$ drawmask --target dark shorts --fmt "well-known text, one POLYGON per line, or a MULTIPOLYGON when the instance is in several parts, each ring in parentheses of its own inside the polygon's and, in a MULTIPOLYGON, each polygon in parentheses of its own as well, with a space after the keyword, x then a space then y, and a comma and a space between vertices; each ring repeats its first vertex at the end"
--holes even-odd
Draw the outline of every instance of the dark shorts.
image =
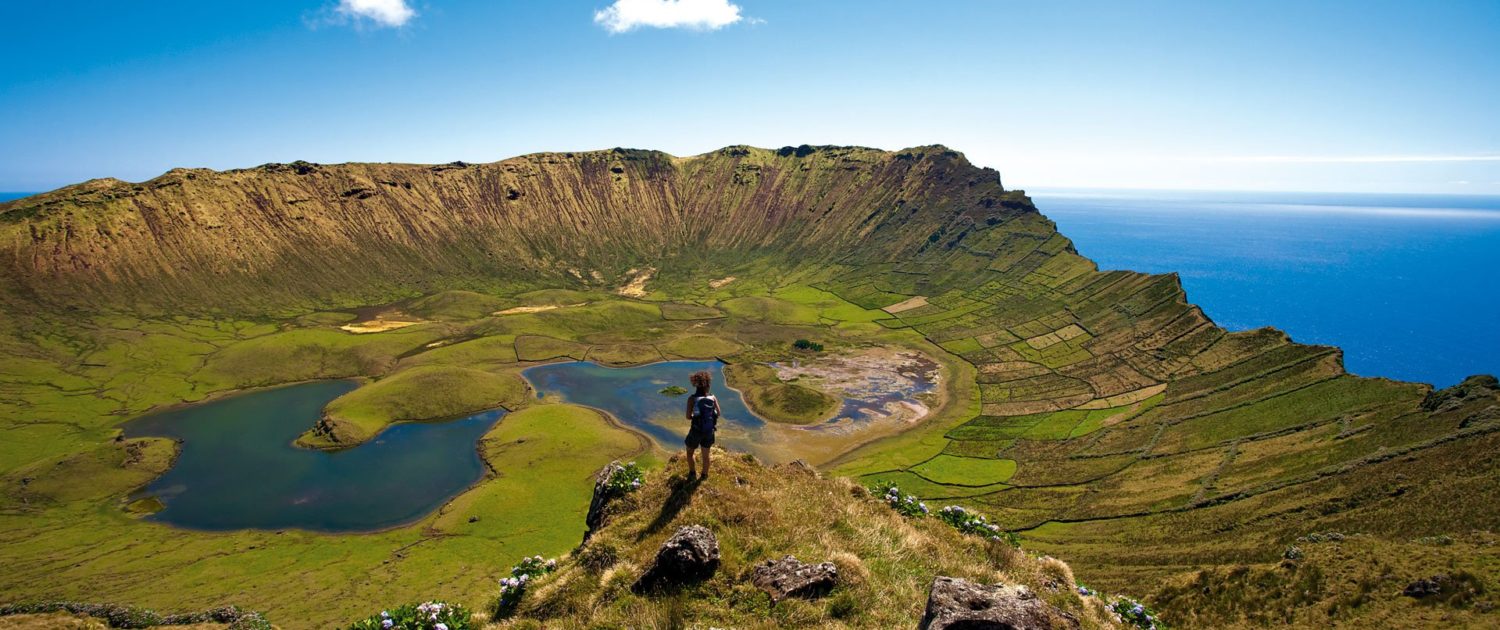
POLYGON ((715 433, 712 431, 700 431, 696 429, 690 429, 685 439, 686 449, 705 448, 711 447, 715 441, 715 433))

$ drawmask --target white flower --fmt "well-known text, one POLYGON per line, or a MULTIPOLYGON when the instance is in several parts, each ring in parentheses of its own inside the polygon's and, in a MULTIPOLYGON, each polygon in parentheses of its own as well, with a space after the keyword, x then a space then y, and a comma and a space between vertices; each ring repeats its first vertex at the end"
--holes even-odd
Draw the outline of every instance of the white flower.
POLYGON ((394 624, 393 620, 388 618, 384 618, 381 623, 382 628, 392 628, 394 624))
POLYGON ((443 623, 438 623, 434 626, 434 630, 448 630, 448 626, 443 623))

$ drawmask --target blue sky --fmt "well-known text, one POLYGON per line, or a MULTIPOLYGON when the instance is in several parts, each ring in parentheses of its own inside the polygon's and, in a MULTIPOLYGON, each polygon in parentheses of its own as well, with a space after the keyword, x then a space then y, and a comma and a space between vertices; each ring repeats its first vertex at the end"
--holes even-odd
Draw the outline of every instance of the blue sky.
POLYGON ((0 46, 0 190, 42 190, 98 176, 142 181, 175 166, 234 168, 275 161, 491 161, 531 151, 639 147, 689 155, 728 145, 858 144, 892 149, 941 142, 1001 171, 1007 186, 1422 192, 1500 194, 1500 2, 983 2, 698 0, 484 1, 440 0, 264 0, 252 2, 4 2, 0 22, 9 26, 0 46))

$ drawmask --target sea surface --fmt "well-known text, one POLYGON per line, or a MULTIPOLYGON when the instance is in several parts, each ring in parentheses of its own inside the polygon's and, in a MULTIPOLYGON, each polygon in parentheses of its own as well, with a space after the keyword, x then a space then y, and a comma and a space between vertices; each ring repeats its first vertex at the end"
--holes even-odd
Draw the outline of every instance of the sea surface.
POLYGON ((126 436, 166 436, 181 441, 181 452, 172 467, 137 494, 159 498, 166 508, 147 518, 191 529, 211 530, 295 528, 335 532, 368 531, 409 523, 431 512, 481 478, 485 469, 474 444, 505 412, 499 409, 445 422, 395 424, 362 445, 332 453, 296 447, 292 441, 317 422, 326 403, 358 386, 351 380, 313 382, 255 391, 140 417, 123 425, 126 436))
POLYGON ((1500 371, 1500 197, 1417 195, 1060 190, 1031 192, 1037 207, 1073 240, 1079 252, 1104 268, 1180 274, 1188 298, 1219 324, 1234 331, 1271 326, 1287 331, 1296 342, 1343 347, 1347 369, 1355 374, 1450 385, 1472 374, 1500 371))

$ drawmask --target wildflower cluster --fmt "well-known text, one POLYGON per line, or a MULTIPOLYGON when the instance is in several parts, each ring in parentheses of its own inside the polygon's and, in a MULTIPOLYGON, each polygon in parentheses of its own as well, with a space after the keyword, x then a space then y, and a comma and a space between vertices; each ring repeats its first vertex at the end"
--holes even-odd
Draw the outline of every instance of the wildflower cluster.
POLYGON ((1124 622, 1144 630, 1161 630, 1167 626, 1157 618, 1156 613, 1139 601, 1126 597, 1121 596, 1114 600, 1109 607, 1124 622))
POLYGON ((1083 597, 1097 596, 1098 592, 1088 587, 1084 584, 1080 582, 1077 585, 1078 594, 1083 597))
POLYGON ((983 515, 970 511, 960 506, 952 505, 940 509, 938 516, 941 520, 947 523, 962 533, 981 536, 995 542, 1004 542, 1014 547, 1020 547, 1019 538, 1012 532, 1004 531, 998 526, 989 522, 983 515))
POLYGON ((440 601, 431 601, 420 604, 407 604, 360 621, 350 626, 348 630, 471 630, 477 627, 474 623, 470 611, 459 605, 448 604, 440 601))
POLYGON ((552 572, 556 570, 557 563, 556 559, 544 559, 541 555, 525 558, 511 569, 511 577, 500 579, 500 591, 496 609, 497 613, 502 616, 514 610, 521 600, 528 586, 533 579, 552 572))
POLYGON ((885 502, 898 512, 905 516, 920 518, 930 513, 926 504, 913 495, 902 493, 896 484, 892 483, 879 488, 878 492, 885 502))
POLYGON ((609 495, 615 497, 624 495, 639 489, 643 483, 644 478, 642 470, 632 461, 615 470, 606 481, 606 490, 609 495))

